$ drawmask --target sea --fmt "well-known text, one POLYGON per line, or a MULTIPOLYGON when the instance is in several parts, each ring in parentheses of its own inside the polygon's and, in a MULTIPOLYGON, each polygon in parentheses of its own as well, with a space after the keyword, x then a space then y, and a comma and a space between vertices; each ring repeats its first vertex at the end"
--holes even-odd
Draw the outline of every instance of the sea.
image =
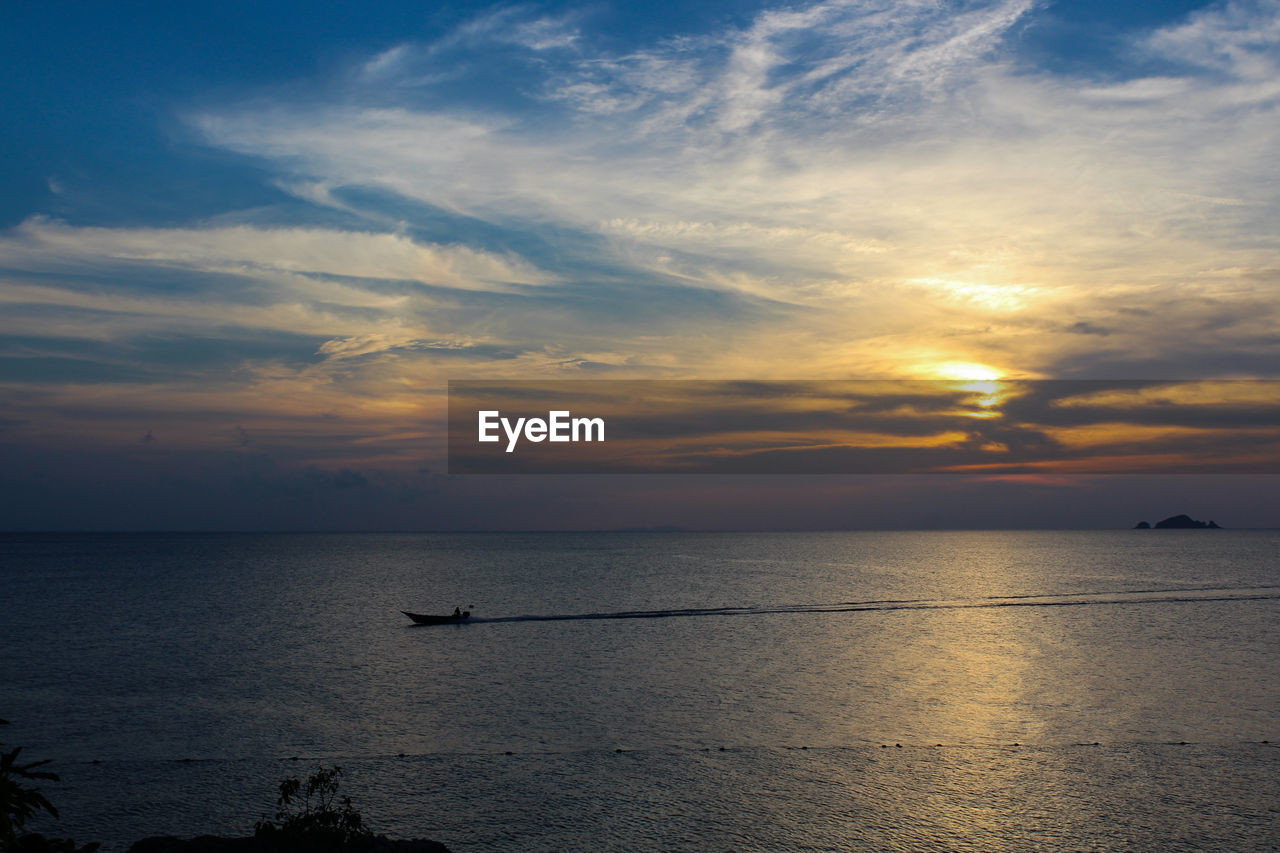
POLYGON ((61 776, 41 786, 61 817, 36 819, 29 828, 120 851, 145 836, 245 835, 273 811, 280 780, 340 766, 342 791, 377 833, 442 841, 454 851, 1243 851, 1280 849, 1280 531, 1006 531, 1002 532, 313 534, 10 534, 0 537, 0 718, 0 740, 61 776), (401 610, 447 614, 457 605, 474 614, 465 625, 414 626, 401 610))

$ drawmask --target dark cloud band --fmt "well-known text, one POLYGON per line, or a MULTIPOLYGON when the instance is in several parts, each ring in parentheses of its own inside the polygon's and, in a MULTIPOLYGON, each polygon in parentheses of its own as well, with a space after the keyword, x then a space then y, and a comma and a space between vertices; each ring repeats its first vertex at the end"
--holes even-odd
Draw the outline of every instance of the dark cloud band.
POLYGON ((751 382, 658 380, 642 381, 452 382, 449 391, 449 471, 453 474, 517 473, 934 474, 1280 474, 1280 382, 1259 380, 1203 381, 930 380, 751 382), (557 419, 569 425, 588 418, 603 423, 599 436, 577 441, 572 431, 550 429, 557 419))

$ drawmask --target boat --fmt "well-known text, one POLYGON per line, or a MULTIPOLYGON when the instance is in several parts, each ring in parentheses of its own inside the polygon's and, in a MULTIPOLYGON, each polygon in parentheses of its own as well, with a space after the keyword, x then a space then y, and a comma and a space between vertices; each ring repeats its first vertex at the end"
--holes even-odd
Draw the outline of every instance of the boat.
POLYGON ((468 620, 470 616, 470 611, 446 615, 419 614, 406 611, 400 611, 405 615, 409 617, 415 624, 423 625, 455 624, 464 622, 468 620))

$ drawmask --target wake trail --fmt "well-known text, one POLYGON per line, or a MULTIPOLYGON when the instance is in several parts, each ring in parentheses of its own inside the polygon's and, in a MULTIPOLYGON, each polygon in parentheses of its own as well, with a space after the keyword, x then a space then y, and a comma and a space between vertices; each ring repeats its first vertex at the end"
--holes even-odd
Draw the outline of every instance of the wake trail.
POLYGON ((1280 600, 1280 586, 1205 588, 1173 588, 1112 592, 1080 592, 1044 595, 1033 594, 946 599, 887 599, 816 604, 763 605, 728 607, 688 608, 564 614, 540 614, 469 618, 468 623, 546 622, 726 616, 755 616, 777 614, 847 613, 910 610, 983 609, 1013 607, 1049 607, 1280 600))

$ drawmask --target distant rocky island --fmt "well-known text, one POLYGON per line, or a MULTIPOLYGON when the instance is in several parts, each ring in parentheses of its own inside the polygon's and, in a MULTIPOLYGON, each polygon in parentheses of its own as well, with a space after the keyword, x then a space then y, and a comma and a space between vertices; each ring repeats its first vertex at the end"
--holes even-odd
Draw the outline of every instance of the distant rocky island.
POLYGON ((1159 521, 1154 526, 1145 521, 1139 522, 1133 529, 1222 529, 1212 520, 1205 522, 1194 519, 1184 514, 1180 514, 1159 521))

